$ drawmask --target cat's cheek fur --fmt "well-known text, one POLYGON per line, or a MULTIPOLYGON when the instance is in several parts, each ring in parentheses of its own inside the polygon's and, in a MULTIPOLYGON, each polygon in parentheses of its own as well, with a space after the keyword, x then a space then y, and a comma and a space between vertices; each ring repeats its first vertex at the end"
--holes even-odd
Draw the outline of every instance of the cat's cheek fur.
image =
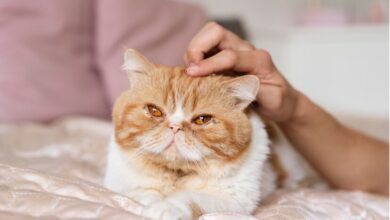
POLYGON ((151 153, 156 154, 156 155, 161 153, 173 142, 174 138, 174 136, 172 132, 166 129, 162 131, 157 131, 151 132, 139 138, 140 145, 140 149, 137 150, 151 153))

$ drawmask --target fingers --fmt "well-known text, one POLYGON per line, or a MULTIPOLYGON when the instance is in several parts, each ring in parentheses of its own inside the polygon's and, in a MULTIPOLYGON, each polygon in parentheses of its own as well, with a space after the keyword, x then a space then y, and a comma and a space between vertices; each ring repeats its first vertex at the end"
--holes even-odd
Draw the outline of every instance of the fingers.
POLYGON ((224 29, 220 26, 215 23, 208 23, 198 33, 194 37, 189 44, 186 55, 187 60, 190 62, 196 63, 200 61, 203 57, 204 53, 205 53, 215 47, 223 40, 224 36, 224 29))
POLYGON ((255 48, 250 43, 245 41, 241 39, 233 33, 225 29, 221 26, 214 22, 210 22, 192 39, 189 45, 186 53, 184 59, 187 64, 193 63, 197 63, 201 61, 206 53, 214 48, 221 50, 228 49, 241 50, 243 51, 248 50, 252 50, 255 48))
POLYGON ((207 59, 201 61, 196 64, 191 64, 186 70, 187 74, 193 76, 201 76, 208 75, 213 73, 220 72, 226 70, 232 69, 236 63, 238 58, 237 54, 231 50, 224 50, 207 59))
POLYGON ((227 49, 229 50, 223 50, 217 54, 207 59, 202 60, 196 64, 192 64, 186 69, 186 73, 191 76, 203 76, 224 71, 229 70, 240 72, 244 72, 250 74, 256 74, 258 70, 265 66, 262 62, 268 62, 268 60, 264 60, 262 56, 264 56, 261 52, 257 51, 238 51, 227 49))

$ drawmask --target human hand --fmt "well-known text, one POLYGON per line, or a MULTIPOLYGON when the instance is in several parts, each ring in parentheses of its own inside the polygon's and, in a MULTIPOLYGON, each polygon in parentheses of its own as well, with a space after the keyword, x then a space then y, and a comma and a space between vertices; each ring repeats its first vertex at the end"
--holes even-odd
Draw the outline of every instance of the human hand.
POLYGON ((265 50, 257 49, 250 43, 241 39, 233 33, 214 22, 210 22, 193 38, 188 47, 184 59, 188 66, 185 72, 191 76, 203 76, 225 71, 233 71, 248 74, 252 74, 258 77, 260 81, 260 90, 256 99, 259 103, 258 113, 270 120, 281 123, 290 120, 296 114, 298 100, 300 93, 292 87, 275 66, 269 53, 265 50), (209 57, 205 56, 215 49, 217 53, 209 57))

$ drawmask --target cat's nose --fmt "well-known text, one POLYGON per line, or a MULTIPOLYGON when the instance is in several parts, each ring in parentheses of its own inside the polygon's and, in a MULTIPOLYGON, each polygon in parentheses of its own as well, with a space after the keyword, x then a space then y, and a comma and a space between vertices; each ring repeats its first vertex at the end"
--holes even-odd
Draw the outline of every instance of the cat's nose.
POLYGON ((182 130, 182 126, 177 124, 170 124, 169 127, 173 132, 174 133, 176 134, 178 131, 182 130))

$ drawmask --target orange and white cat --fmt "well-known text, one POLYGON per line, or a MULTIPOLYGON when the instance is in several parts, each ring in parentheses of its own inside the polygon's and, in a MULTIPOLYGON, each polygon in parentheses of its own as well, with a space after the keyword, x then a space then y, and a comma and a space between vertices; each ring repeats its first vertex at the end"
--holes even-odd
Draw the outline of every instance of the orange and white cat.
POLYGON ((163 66, 153 64, 135 50, 126 50, 124 68, 127 71, 131 87, 118 98, 113 110, 113 120, 115 131, 110 145, 105 180, 105 186, 112 190, 127 195, 145 207, 141 215, 153 219, 171 220, 180 219, 185 220, 195 218, 201 214, 215 212, 239 212, 249 214, 256 208, 260 200, 275 189, 276 176, 267 157, 270 152, 269 141, 264 123, 258 115, 252 112, 248 106, 255 99, 260 85, 257 77, 249 75, 230 77, 218 75, 213 76, 193 78, 184 74, 184 68, 163 66))

